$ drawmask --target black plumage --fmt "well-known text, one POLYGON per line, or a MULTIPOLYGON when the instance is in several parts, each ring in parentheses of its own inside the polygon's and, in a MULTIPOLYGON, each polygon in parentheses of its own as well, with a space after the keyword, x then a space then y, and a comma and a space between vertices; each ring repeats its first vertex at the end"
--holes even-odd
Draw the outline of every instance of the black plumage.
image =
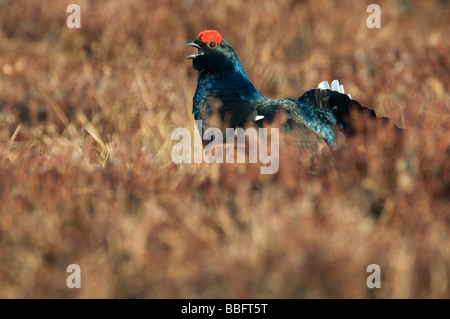
POLYGON ((185 43, 198 49, 198 53, 190 55, 187 59, 193 59, 193 66, 198 72, 198 82, 193 101, 193 112, 195 120, 202 120, 203 130, 209 127, 208 119, 216 105, 222 123, 227 122, 228 128, 244 127, 247 123, 260 122, 260 118, 270 122, 281 109, 285 113, 286 121, 284 127, 296 126, 300 139, 300 143, 310 149, 317 149, 319 145, 334 146, 338 134, 344 136, 352 134, 352 126, 347 115, 352 110, 368 113, 370 117, 377 118, 374 111, 363 107, 356 101, 344 94, 328 89, 313 89, 305 93, 297 100, 288 98, 278 99, 272 99, 265 96, 256 89, 248 77, 237 55, 231 46, 216 30, 205 30, 199 34, 197 39, 185 43))

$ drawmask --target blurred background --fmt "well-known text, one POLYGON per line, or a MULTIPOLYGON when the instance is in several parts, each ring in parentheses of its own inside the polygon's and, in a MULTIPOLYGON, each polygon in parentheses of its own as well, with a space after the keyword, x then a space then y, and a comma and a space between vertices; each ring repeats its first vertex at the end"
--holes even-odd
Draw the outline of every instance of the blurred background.
POLYGON ((0 298, 450 298, 450 140, 449 108, 450 74, 450 4, 447 0, 328 1, 323 0, 243 1, 76 1, 81 9, 81 29, 69 29, 66 25, 68 1, 0 0, 0 223, 0 298), (219 165, 174 165, 170 158, 172 129, 183 126, 193 131, 192 100, 196 85, 196 73, 184 58, 193 51, 183 45, 205 29, 216 29, 233 46, 254 85, 269 98, 298 97, 324 80, 338 79, 353 98, 406 129, 405 138, 399 142, 391 132, 369 127, 370 139, 354 138, 349 147, 336 153, 336 164, 316 176, 309 175, 305 161, 292 144, 281 145, 279 173, 262 177, 256 165, 233 164, 219 165), (82 289, 66 288, 67 265, 76 263, 81 267, 82 289), (381 7, 381 29, 367 28, 367 6, 375 1, 381 7), (367 289, 367 265, 380 264, 382 281, 380 289, 367 289))

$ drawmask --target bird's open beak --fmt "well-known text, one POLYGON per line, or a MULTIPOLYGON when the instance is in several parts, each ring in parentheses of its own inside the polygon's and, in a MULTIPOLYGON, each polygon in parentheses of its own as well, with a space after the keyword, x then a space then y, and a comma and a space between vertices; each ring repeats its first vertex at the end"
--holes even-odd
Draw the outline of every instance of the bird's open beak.
POLYGON ((185 46, 192 46, 198 49, 198 53, 187 56, 185 59, 195 59, 200 56, 204 54, 204 52, 200 45, 199 45, 192 40, 186 43, 185 46))

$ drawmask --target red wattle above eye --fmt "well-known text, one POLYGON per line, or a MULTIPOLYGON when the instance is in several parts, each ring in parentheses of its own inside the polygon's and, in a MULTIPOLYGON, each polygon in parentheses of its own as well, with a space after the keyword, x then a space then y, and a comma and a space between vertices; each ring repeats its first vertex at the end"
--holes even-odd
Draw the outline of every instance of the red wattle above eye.
POLYGON ((198 36, 198 38, 201 38, 202 42, 205 43, 212 42, 219 43, 222 41, 222 37, 219 32, 218 32, 214 30, 205 30, 201 32, 200 32, 198 36))

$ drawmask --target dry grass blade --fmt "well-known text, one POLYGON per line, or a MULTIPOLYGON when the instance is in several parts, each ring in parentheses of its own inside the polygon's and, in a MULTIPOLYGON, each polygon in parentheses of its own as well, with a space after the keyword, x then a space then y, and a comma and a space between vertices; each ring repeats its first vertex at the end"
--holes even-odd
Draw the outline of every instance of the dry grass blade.
POLYGON ((450 2, 438 0, 423 1, 391 0, 379 1, 382 12, 381 29, 367 29, 367 1, 261 1, 80 1, 82 16, 81 29, 66 28, 66 1, 0 0, 0 223, 0 298, 450 298, 450 125, 449 121, 450 69, 450 2), (288 137, 280 144, 278 173, 261 176, 259 164, 175 164, 171 159, 171 132, 178 127, 186 128, 194 138, 192 99, 196 85, 196 74, 186 56, 192 52, 183 45, 207 27, 217 29, 234 48, 254 85, 267 97, 297 97, 320 82, 338 79, 352 97, 405 128, 402 139, 391 130, 361 121, 360 134, 348 140, 346 146, 333 153, 334 162, 317 158, 318 173, 310 175, 310 160, 288 137), (82 289, 66 289, 67 265, 75 263, 81 267, 82 289), (381 271, 381 288, 369 289, 366 284, 369 264, 379 264, 381 271))

